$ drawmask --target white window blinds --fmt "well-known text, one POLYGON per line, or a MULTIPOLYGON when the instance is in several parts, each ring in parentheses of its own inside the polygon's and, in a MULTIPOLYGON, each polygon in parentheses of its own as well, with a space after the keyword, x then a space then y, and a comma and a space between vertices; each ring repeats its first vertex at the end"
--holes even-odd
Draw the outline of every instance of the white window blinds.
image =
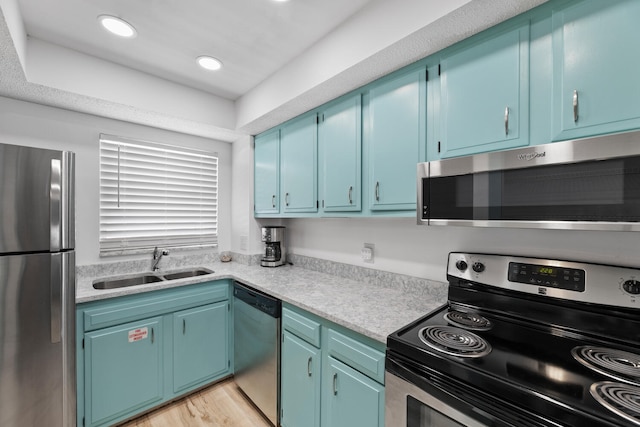
POLYGON ((218 154, 186 148, 134 140, 108 135, 100 135, 100 254, 147 249, 157 246, 177 247, 182 246, 209 246, 217 244, 218 182, 218 154))

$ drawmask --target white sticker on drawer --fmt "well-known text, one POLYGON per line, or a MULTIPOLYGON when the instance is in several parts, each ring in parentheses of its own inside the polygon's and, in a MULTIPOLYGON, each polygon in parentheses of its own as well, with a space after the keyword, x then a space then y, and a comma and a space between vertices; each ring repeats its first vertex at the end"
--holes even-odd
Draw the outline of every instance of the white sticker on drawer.
POLYGON ((139 328, 128 332, 128 339, 129 343, 139 341, 147 338, 148 336, 148 329, 149 328, 145 327, 143 328, 139 328))

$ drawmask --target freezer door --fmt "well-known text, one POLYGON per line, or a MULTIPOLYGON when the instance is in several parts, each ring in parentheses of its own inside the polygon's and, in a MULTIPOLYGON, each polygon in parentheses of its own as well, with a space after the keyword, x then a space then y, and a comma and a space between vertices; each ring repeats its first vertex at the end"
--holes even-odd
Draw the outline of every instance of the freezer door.
POLYGON ((74 153, 0 144, 0 202, 2 206, 0 213, 0 254, 5 253, 35 252, 46 251, 56 252, 62 250, 74 248, 74 153))
POLYGON ((41 426, 56 427, 75 426, 75 314, 74 303, 75 297, 74 252, 61 253, 0 256, 0 426, 7 427, 41 426))

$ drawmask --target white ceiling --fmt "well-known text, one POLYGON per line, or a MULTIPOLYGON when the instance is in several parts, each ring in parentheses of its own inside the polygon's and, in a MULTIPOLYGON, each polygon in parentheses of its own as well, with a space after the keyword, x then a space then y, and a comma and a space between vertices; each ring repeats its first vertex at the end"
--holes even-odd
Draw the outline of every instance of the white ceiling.
POLYGON ((282 2, 269 0, 18 0, 27 36, 49 42, 232 100, 237 99, 299 55, 364 6, 371 0, 293 0, 282 2), (138 36, 132 39, 125 39, 109 34, 100 27, 96 17, 102 14, 118 16, 137 28, 138 36), (225 68, 216 72, 208 72, 198 67, 194 59, 200 55, 211 55, 221 60, 225 68))
POLYGON ((271 0, 0 0, 0 96, 228 142, 259 133, 479 32, 548 0, 291 0, 282 4, 271 0), (118 39, 100 28, 96 19, 99 14, 115 14, 136 26, 139 35, 133 40, 118 39), (203 53, 218 57, 226 65, 220 72, 208 73, 196 67, 195 58, 203 53))

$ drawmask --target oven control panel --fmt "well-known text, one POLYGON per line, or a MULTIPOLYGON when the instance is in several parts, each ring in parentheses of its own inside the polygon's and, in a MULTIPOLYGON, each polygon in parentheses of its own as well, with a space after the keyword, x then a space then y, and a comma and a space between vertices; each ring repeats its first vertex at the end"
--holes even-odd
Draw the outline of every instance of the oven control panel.
POLYGON ((524 263, 510 262, 508 268, 508 281, 522 283, 537 286, 544 286, 573 291, 582 292, 585 290, 585 271, 581 269, 563 267, 559 267, 551 265, 543 265, 524 263))
POLYGON ((448 279, 455 278, 490 286, 549 297, 619 307, 640 308, 640 268, 613 266, 590 263, 527 257, 471 253, 453 252, 449 254, 447 273, 448 279))

